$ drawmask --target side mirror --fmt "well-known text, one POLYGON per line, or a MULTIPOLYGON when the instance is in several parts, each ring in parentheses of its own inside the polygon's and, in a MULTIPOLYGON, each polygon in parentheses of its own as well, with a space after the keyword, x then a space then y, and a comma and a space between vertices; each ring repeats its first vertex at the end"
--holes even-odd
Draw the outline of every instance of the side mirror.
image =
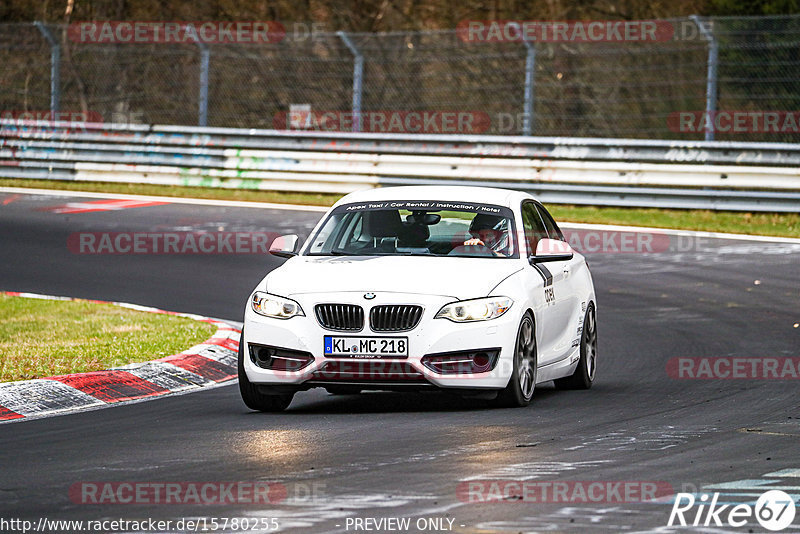
POLYGON ((569 244, 563 241, 544 238, 539 241, 536 248, 535 255, 529 257, 530 263, 540 263, 558 261, 566 261, 572 259, 574 255, 574 251, 569 244))
POLYGON ((280 257, 289 258, 297 255, 297 251, 299 242, 299 237, 293 234, 291 235, 278 236, 272 243, 269 250, 270 254, 280 257))

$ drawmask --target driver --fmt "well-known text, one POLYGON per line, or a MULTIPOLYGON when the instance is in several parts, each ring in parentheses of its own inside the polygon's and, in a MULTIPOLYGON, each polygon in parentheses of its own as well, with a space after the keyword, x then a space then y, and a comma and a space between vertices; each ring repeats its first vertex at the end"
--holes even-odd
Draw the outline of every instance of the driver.
POLYGON ((506 257, 509 243, 507 218, 499 216, 478 213, 470 223, 469 232, 472 237, 464 242, 464 246, 472 246, 476 245, 488 247, 496 256, 506 257))

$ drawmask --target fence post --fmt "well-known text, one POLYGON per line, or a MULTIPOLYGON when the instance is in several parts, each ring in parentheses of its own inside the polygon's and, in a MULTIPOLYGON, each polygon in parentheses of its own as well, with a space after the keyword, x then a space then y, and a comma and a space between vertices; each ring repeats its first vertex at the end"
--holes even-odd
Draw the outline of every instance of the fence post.
POLYGON ((526 49, 524 93, 522 134, 525 136, 531 136, 533 127, 533 122, 534 118, 533 111, 535 71, 535 62, 536 52, 534 44, 525 38, 524 32, 519 23, 512 22, 507 25, 512 26, 516 28, 517 33, 520 37, 526 49))
POLYGON ((705 141, 714 141, 714 113, 716 109, 717 83, 718 44, 711 27, 707 27, 704 21, 701 21, 697 15, 691 15, 690 18, 697 26, 704 38, 709 44, 707 67, 706 102, 706 108, 707 120, 711 122, 712 127, 705 132, 705 141))
POLYGON ((208 45, 199 40, 197 42, 200 49, 201 55, 199 83, 198 124, 198 126, 204 127, 207 126, 208 104, 209 67, 210 61, 210 50, 208 45))
POLYGON ((50 45, 51 53, 51 76, 50 99, 50 111, 52 116, 52 120, 56 120, 56 115, 59 111, 60 103, 60 59, 61 53, 60 46, 47 27, 41 21, 37 21, 33 23, 50 45))
POLYGON ((344 31, 338 31, 337 34, 352 53, 354 57, 353 90, 352 104, 353 122, 353 132, 361 132, 361 108, 363 73, 363 55, 344 31))
POLYGON ((523 135, 527 136, 531 136, 534 122, 533 106, 534 96, 535 65, 536 50, 535 52, 535 45, 523 37, 523 42, 526 48, 525 81, 524 100, 523 123, 523 135))

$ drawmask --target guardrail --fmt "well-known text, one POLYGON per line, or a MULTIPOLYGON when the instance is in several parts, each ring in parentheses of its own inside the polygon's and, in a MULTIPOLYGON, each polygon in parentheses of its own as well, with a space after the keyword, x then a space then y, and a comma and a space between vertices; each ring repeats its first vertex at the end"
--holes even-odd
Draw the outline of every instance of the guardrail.
POLYGON ((0 177, 159 184, 166 185, 341 193, 389 185, 439 184, 482 185, 528 190, 547 203, 557 203, 762 211, 800 211, 800 144, 560 138, 279 131, 167 126, 127 125, 0 120, 0 177))

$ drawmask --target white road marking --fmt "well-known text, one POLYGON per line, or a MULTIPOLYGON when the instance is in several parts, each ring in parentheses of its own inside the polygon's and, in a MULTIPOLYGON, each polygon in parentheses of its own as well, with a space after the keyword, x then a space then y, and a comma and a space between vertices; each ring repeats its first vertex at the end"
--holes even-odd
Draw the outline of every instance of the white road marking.
POLYGON ((800 469, 791 468, 785 469, 779 471, 768 473, 763 476, 773 478, 788 477, 800 477, 800 469))

